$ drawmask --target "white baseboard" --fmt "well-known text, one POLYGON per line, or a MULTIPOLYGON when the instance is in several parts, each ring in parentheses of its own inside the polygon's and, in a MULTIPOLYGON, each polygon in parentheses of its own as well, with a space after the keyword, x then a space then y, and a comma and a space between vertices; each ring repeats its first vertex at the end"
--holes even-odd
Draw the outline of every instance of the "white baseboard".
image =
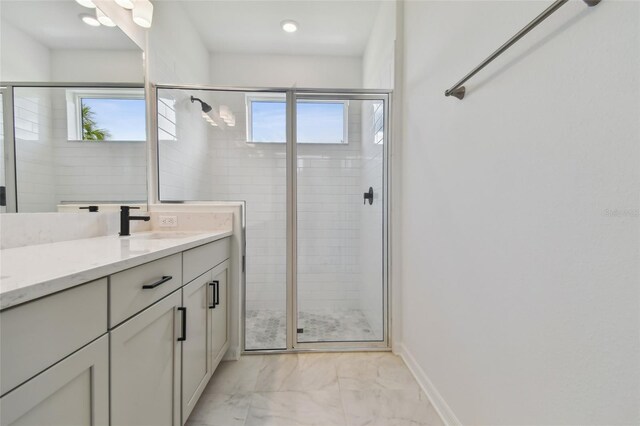
POLYGON ((446 426, 461 426, 462 424, 449 406, 412 355, 403 344, 398 344, 396 352, 404 361, 418 383, 441 418, 446 426))

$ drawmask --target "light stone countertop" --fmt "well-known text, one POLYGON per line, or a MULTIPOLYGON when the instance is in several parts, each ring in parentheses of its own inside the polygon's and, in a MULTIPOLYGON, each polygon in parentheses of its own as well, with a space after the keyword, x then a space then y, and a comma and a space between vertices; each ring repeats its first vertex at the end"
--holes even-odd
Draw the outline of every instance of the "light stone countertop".
POLYGON ((115 235, 43 244, 0 250, 0 311, 4 309, 88 282, 133 267, 233 235, 230 230, 218 231, 190 232, 147 232, 134 234, 128 237, 120 237, 115 235))

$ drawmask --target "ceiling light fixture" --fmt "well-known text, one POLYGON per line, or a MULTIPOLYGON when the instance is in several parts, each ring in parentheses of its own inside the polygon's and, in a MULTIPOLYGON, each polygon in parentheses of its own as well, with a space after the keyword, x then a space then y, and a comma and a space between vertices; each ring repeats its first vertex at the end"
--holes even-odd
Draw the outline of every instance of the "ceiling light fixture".
POLYGON ((95 17, 88 14, 81 14, 79 16, 84 23, 90 26, 94 27, 98 27, 101 25, 99 21, 95 17))
POLYGON ((87 8, 96 8, 96 6, 93 2, 92 0, 76 0, 77 3, 87 8))
POLYGON ((111 18, 104 14, 100 9, 96 8, 96 17, 100 24, 101 24, 107 27, 115 27, 116 25, 111 18))
POLYGON ((295 21, 291 20, 286 20, 281 22, 281 26, 284 31, 288 33, 293 33, 297 31, 298 29, 298 25, 295 21))
POLYGON ((115 0, 115 3, 122 7, 123 8, 128 9, 130 10, 134 8, 134 2, 131 0, 115 0))
POLYGON ((148 0, 136 0, 134 3, 134 7, 132 11, 133 21, 138 25, 144 28, 150 28, 152 23, 153 13, 153 4, 148 0))

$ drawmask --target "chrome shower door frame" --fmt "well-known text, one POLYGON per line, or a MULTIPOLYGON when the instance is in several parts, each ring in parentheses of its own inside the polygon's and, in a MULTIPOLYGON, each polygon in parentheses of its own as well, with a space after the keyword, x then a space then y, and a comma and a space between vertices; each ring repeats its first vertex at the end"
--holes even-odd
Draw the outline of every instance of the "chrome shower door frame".
POLYGON ((293 352, 316 351, 341 351, 390 350, 390 316, 389 267, 390 263, 389 246, 389 221, 390 217, 389 194, 390 164, 389 160, 390 146, 390 131, 391 91, 369 90, 347 90, 297 89, 292 91, 292 100, 287 105, 288 119, 287 158, 288 168, 288 186, 287 191, 288 203, 287 242, 289 247, 287 275, 288 279, 287 344, 287 350, 293 352), (336 341, 298 342, 298 323, 297 246, 298 241, 297 228, 297 168, 298 164, 296 130, 296 108, 298 100, 355 101, 364 101, 371 100, 382 101, 384 105, 383 164, 382 200, 383 204, 382 238, 382 299, 383 339, 379 341, 336 341))
POLYGON ((391 111, 392 111, 392 90, 336 89, 258 87, 235 87, 169 84, 151 84, 148 110, 151 114, 150 120, 151 154, 150 169, 154 188, 150 188, 149 202, 162 203, 159 196, 159 161, 156 106, 158 89, 199 90, 258 93, 272 92, 286 94, 286 209, 287 213, 286 224, 287 253, 286 266, 286 348, 282 349, 247 350, 245 334, 246 328, 246 269, 241 279, 242 309, 240 322, 241 326, 242 354, 247 354, 347 351, 391 351, 391 313, 390 273, 391 257, 390 248, 391 198, 390 194, 391 182, 391 164, 390 160, 392 127, 391 111), (382 234, 383 256, 382 263, 383 307, 383 339, 379 341, 353 342, 297 342, 297 174, 296 105, 297 99, 307 99, 348 100, 379 100, 384 102, 383 169, 383 219, 382 234))

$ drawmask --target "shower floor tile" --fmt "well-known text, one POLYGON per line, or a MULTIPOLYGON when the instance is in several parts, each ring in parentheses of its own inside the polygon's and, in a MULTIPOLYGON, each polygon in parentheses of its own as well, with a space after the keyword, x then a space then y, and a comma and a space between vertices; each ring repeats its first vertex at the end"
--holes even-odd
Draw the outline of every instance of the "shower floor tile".
MULTIPOLYGON (((313 310, 303 311, 299 313, 298 327, 303 329, 303 333, 299 334, 299 342, 355 341, 372 341, 381 340, 383 336, 377 336, 371 327, 363 312, 356 309, 346 310, 331 309, 333 310, 313 310)), ((286 315, 284 311, 274 310, 246 310, 246 349, 286 349, 286 315)))

